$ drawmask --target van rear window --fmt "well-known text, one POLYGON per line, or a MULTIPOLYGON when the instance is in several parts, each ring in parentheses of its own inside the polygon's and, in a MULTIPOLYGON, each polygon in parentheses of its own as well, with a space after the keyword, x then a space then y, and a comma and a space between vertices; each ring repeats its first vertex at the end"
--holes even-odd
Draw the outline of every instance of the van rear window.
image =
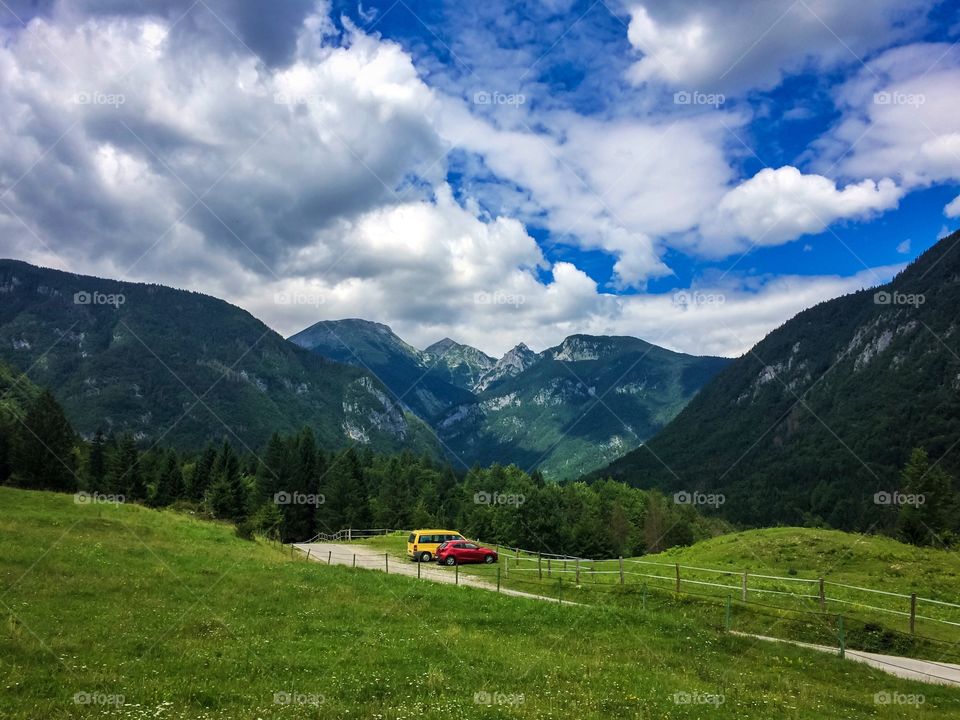
POLYGON ((408 538, 408 543, 414 543, 416 540, 416 535, 413 533, 411 533, 408 538))

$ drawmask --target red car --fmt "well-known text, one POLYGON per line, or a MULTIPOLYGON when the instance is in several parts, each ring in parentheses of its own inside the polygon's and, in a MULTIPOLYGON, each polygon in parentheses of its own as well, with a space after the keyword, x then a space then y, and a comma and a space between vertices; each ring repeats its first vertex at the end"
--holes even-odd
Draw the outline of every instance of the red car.
POLYGON ((491 564, 497 562, 498 556, 495 551, 468 541, 449 541, 438 546, 436 558, 438 563, 450 566, 469 563, 484 563, 491 564))

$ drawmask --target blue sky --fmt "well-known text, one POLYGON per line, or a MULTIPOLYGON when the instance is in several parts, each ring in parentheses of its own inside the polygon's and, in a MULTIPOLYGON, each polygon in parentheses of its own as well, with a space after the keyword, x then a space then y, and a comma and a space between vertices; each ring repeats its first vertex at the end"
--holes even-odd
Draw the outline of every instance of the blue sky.
POLYGON ((630 334, 687 352, 736 355, 805 306, 885 280, 960 223, 960 5, 934 0, 878 0, 860 5, 822 0, 539 1, 487 3, 293 0, 271 9, 238 0, 14 2, 0 12, 0 101, 10 110, 0 124, 0 254, 74 271, 171 284, 225 297, 287 335, 319 319, 357 316, 382 321, 419 347, 447 335, 497 355, 520 341, 540 350, 575 332, 630 334))

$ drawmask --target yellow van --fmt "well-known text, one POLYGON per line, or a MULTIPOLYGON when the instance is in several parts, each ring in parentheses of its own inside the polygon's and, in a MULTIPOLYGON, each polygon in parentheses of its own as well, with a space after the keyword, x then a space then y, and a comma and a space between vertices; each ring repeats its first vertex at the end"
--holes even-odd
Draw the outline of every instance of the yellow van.
POLYGON ((466 540, 458 531, 439 529, 420 529, 410 533, 407 542, 407 554, 412 560, 420 562, 429 562, 435 558, 437 549, 440 544, 447 541, 466 540))

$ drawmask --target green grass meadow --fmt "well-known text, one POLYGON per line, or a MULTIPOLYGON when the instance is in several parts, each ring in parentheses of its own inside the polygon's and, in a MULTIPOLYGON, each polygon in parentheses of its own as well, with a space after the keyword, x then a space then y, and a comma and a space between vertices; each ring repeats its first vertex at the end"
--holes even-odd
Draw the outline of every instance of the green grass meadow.
POLYGON ((269 543, 240 540, 229 526, 135 506, 77 505, 71 496, 0 488, 0 717, 21 720, 37 718, 504 718, 960 718, 960 691, 906 681, 833 656, 725 634, 722 614, 694 602, 669 600, 640 610, 634 605, 571 606, 517 598, 370 571, 303 561, 269 543), (890 697, 923 702, 905 705, 882 702, 890 697))

